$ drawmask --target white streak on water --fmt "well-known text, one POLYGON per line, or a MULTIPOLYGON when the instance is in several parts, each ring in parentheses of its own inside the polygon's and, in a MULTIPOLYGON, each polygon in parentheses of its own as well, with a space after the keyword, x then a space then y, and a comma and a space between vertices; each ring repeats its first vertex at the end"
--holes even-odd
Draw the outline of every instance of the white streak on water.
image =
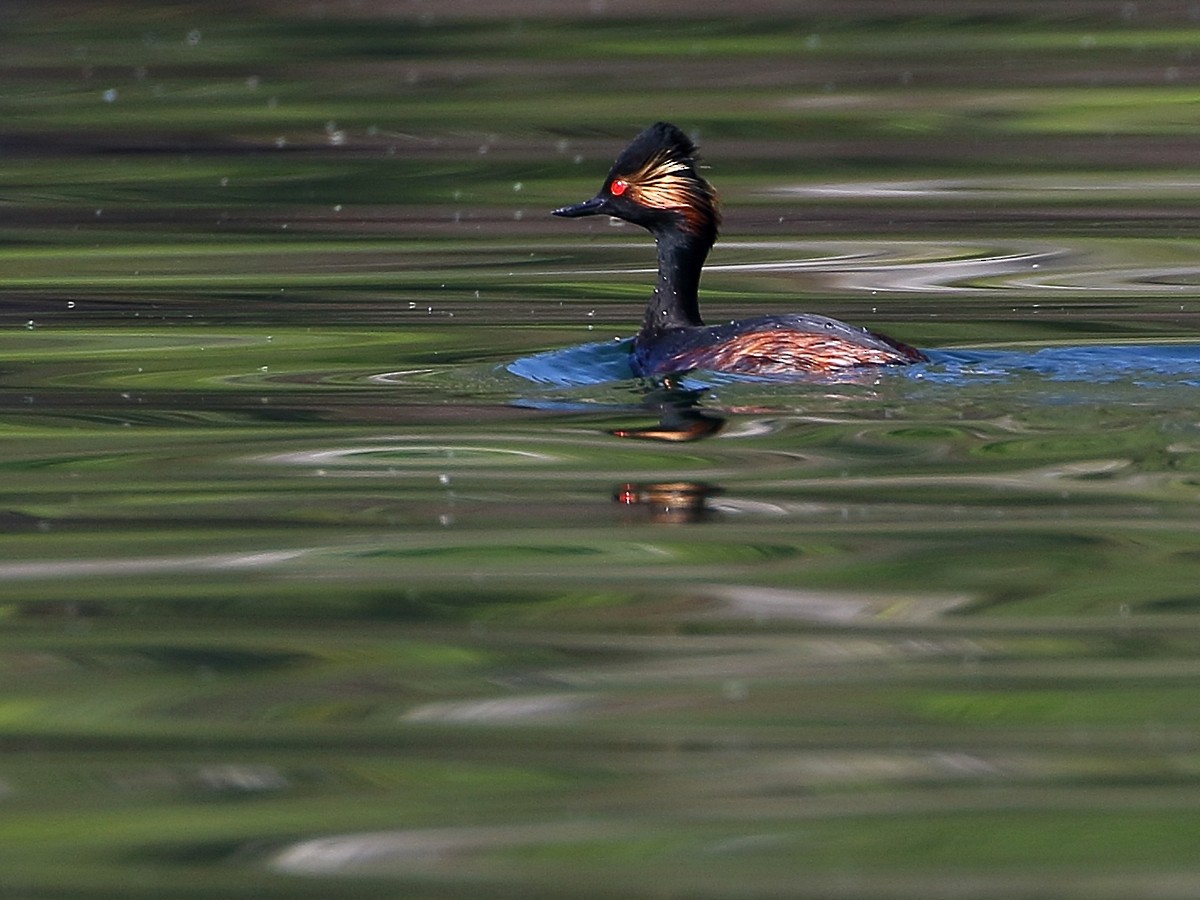
POLYGON ((52 560, 0 563, 0 580, 63 578, 90 576, 131 575, 271 567, 306 555, 309 550, 299 549, 251 553, 202 555, 116 560, 52 560))
POLYGON ((556 459, 553 455, 539 452, 480 446, 397 444, 364 446, 302 451, 254 457, 255 461, 268 464, 302 466, 394 466, 398 463, 436 465, 451 463, 462 465, 478 463, 481 457, 490 461, 552 461, 556 459))
POLYGON ((556 719, 581 711, 595 702, 595 698, 577 694, 544 694, 425 704, 410 710, 401 719, 406 722, 479 723, 503 724, 556 719))

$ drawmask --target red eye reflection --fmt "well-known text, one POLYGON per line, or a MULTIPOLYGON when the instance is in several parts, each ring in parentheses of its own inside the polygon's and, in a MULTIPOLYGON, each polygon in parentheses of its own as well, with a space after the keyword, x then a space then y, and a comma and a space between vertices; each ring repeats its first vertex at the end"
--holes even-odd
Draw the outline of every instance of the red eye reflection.
POLYGON ((609 189, 611 194, 619 197, 625 193, 629 186, 628 182, 623 179, 616 179, 611 184, 609 189))

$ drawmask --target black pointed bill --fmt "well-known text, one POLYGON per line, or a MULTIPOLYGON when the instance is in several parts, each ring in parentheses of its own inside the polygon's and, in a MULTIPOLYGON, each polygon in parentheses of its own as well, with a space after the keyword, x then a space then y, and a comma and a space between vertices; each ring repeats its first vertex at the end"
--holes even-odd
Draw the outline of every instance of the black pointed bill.
POLYGON ((556 216, 573 218, 599 214, 606 212, 607 199, 601 196, 597 196, 579 203, 554 210, 552 214, 556 216))

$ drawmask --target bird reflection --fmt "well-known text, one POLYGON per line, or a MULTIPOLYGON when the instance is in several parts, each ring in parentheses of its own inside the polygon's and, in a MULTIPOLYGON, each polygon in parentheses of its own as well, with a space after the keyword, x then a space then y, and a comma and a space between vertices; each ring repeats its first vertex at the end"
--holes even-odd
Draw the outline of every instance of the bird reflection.
POLYGON ((613 500, 629 510, 631 519, 644 520, 662 524, 679 524, 699 522, 709 518, 715 512, 707 506, 707 499, 721 493, 721 488, 706 483, 681 481, 677 482, 635 483, 630 482, 622 484, 615 490, 613 500))
POLYGON ((655 425, 643 428, 617 429, 610 432, 615 437, 673 442, 686 442, 710 437, 718 433, 725 424, 724 417, 698 407, 704 392, 696 390, 683 390, 673 386, 670 381, 664 381, 654 389, 648 392, 642 402, 643 407, 659 416, 659 422, 655 425))
MULTIPOLYGON (((696 441, 717 434, 725 424, 725 417, 699 408, 704 391, 679 389, 670 379, 664 379, 644 396, 641 406, 659 417, 658 423, 649 427, 617 429, 610 432, 615 437, 672 442, 696 441)), ((667 524, 691 523, 706 520, 713 512, 707 505, 708 498, 720 493, 720 488, 701 482, 677 481, 679 482, 623 483, 614 492, 613 499, 628 510, 629 518, 667 524)))

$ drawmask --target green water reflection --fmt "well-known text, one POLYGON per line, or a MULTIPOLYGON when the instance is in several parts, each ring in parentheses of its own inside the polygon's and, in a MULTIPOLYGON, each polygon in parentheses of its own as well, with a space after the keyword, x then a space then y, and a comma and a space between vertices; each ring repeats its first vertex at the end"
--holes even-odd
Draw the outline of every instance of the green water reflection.
POLYGON ((435 9, 332 2, 306 10, 255 4, 18 4, 3 27, 0 155, 0 893, 32 897, 1196 897, 1200 788, 1197 384, 1189 363, 1200 319, 1190 18, 1138 5, 936 12, 925 6, 754 5, 752 19, 670 3, 633 10, 435 9), (539 365, 540 381, 506 366, 545 351, 593 343, 592 361, 637 327, 654 257, 645 235, 597 221, 565 229, 547 210, 592 191, 625 139, 658 117, 697 132, 727 213, 703 288, 709 318, 803 308, 873 326, 943 354, 928 370, 826 385, 699 381, 684 405, 632 380, 539 365), (613 432, 660 436, 669 405, 708 417, 704 441, 621 440, 613 432), (1037 356, 1037 349, 1096 348, 1096 356, 1037 356), (1009 350, 1016 356, 953 356, 954 348, 1009 350))

